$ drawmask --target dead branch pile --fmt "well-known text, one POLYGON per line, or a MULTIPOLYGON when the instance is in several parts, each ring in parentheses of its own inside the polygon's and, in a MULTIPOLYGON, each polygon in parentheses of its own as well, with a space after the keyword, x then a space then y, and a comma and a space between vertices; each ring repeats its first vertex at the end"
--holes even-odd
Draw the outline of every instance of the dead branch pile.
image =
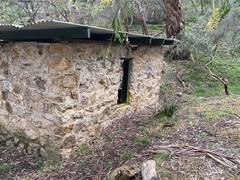
POLYGON ((207 149, 203 149, 201 148, 188 145, 168 145, 164 146, 155 146, 148 152, 156 154, 160 152, 164 149, 164 150, 168 150, 171 154, 177 156, 181 155, 192 156, 205 156, 212 159, 216 162, 222 165, 232 171, 239 171, 240 173, 240 157, 238 156, 230 156, 215 152, 207 149))

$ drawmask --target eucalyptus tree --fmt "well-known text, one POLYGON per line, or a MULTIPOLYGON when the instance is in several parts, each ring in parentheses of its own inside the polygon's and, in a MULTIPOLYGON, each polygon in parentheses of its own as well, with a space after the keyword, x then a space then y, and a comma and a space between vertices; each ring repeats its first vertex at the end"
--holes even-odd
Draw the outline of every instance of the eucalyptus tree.
POLYGON ((55 16, 58 18, 63 19, 63 20, 68 22, 72 22, 74 21, 74 17, 75 15, 73 14, 73 10, 75 6, 75 1, 71 0, 60 0, 62 1, 56 0, 46 0, 46 3, 49 3, 50 6, 52 6, 55 12, 55 16))
POLYGON ((133 17, 135 12, 137 12, 139 19, 140 25, 141 23, 142 33, 145 34, 149 34, 146 21, 145 10, 146 0, 101 0, 100 3, 100 7, 107 8, 113 8, 115 9, 114 16, 112 24, 113 29, 116 29, 116 31, 124 31, 124 30, 128 32, 129 30, 129 28, 133 22, 133 17))
POLYGON ((174 38, 181 39, 182 34, 184 33, 185 23, 182 12, 181 5, 181 1, 179 0, 163 0, 165 8, 166 27, 166 33, 168 38, 174 38))
POLYGON ((44 1, 45 0, 37 0, 39 1, 31 0, 21 0, 18 2, 16 2, 20 8, 22 8, 25 13, 27 17, 27 22, 30 23, 35 23, 38 17, 38 14, 43 5, 44 1))
POLYGON ((204 11, 205 13, 204 8, 209 7, 208 5, 211 3, 211 0, 197 0, 197 5, 199 5, 201 10, 200 15, 204 15, 204 11))
POLYGON ((240 20, 239 22, 240 16, 240 10, 239 12, 240 4, 240 0, 233 0, 231 1, 230 1, 226 4, 223 3, 219 8, 218 6, 218 11, 222 12, 220 17, 213 13, 209 21, 208 26, 213 27, 210 32, 214 35, 214 43, 217 44, 220 42, 224 42, 229 44, 228 48, 231 55, 236 55, 236 53, 240 54, 240 45, 239 47, 240 41, 240 20), (227 9, 227 11, 225 10, 223 9, 227 9))
POLYGON ((0 2, 0 21, 1 23, 14 24, 23 24, 24 21, 23 18, 26 17, 26 14, 23 9, 19 7, 15 0, 3 0, 1 1, 0 2))

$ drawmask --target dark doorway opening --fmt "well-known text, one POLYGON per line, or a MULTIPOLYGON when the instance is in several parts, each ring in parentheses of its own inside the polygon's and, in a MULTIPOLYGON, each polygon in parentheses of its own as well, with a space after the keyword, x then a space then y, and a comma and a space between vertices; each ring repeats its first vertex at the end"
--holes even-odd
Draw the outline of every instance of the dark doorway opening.
POLYGON ((121 58, 122 61, 123 59, 122 66, 123 72, 123 76, 121 86, 119 90, 118 91, 118 104, 122 104, 130 102, 129 101, 129 91, 130 81, 130 77, 132 66, 133 58, 121 58))

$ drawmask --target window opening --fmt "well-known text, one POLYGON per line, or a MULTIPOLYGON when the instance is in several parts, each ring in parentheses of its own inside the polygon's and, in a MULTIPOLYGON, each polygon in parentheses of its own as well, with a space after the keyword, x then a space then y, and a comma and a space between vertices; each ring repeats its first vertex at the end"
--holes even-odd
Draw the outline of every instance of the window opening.
POLYGON ((129 101, 129 95, 130 79, 131 70, 132 66, 133 58, 121 58, 121 60, 123 60, 122 64, 122 68, 123 72, 122 81, 120 89, 118 91, 118 104, 122 104, 130 102, 129 101))

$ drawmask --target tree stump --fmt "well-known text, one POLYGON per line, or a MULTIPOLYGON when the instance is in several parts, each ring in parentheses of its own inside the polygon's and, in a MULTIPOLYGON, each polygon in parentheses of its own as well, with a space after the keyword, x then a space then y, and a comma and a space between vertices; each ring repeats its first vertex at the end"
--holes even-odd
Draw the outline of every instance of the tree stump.
POLYGON ((140 179, 140 168, 136 165, 132 164, 134 165, 124 165, 121 167, 114 170, 111 174, 110 180, 135 180, 140 179))
POLYGON ((157 178, 156 165, 156 164, 154 160, 148 160, 150 161, 145 161, 142 165, 141 174, 142 172, 142 179, 145 180, 155 180, 159 179, 157 178))

